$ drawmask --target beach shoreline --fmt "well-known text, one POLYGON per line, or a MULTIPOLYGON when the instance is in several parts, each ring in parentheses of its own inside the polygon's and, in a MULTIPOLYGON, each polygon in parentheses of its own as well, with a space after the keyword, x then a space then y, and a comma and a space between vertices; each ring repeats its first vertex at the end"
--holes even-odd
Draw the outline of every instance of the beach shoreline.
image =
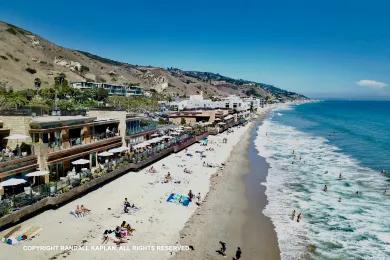
POLYGON ((280 253, 276 234, 273 224, 269 218, 262 213, 267 201, 265 187, 259 184, 265 181, 268 170, 268 166, 264 158, 259 157, 253 143, 256 136, 256 131, 268 114, 271 108, 262 111, 256 120, 245 133, 240 142, 232 150, 225 168, 212 176, 210 189, 206 199, 191 217, 184 228, 180 233, 180 244, 192 245, 194 251, 182 251, 171 259, 177 260, 184 259, 215 259, 219 254, 215 251, 220 247, 219 241, 227 242, 227 256, 233 257, 239 245, 245 259, 280 259, 280 253))
POLYGON ((173 253, 170 248, 162 250, 152 250, 158 246, 179 246, 179 233, 184 227, 187 220, 193 215, 197 208, 196 204, 192 203, 187 207, 174 203, 167 202, 167 198, 171 193, 182 194, 187 194, 191 188, 195 195, 200 192, 203 197, 210 189, 210 177, 225 163, 234 147, 248 130, 253 122, 246 125, 232 128, 233 133, 224 132, 215 136, 210 136, 208 146, 197 143, 180 152, 168 156, 154 163, 149 167, 138 172, 130 172, 95 190, 56 209, 47 210, 21 223, 23 227, 34 226, 43 228, 40 234, 31 240, 27 240, 12 246, 0 243, 0 251, 10 259, 56 259, 60 258, 75 259, 106 259, 112 257, 119 259, 169 259, 173 253), (121 247, 117 247, 111 242, 101 249, 103 233, 106 229, 114 229, 124 221, 130 223, 136 230, 121 247), (90 209, 92 213, 78 219, 69 213, 81 204, 90 209), (131 214, 124 214, 122 208, 124 198, 128 199, 141 209, 131 214), (163 183, 164 177, 169 171, 173 179, 171 183, 163 183), (152 173, 147 171, 152 165, 158 172, 152 173), (206 158, 201 157, 199 151, 203 151, 206 158), (205 167, 204 162, 213 165, 212 167, 205 167), (185 169, 192 171, 191 175, 186 173, 185 169), (227 137, 227 142, 222 141, 227 137))

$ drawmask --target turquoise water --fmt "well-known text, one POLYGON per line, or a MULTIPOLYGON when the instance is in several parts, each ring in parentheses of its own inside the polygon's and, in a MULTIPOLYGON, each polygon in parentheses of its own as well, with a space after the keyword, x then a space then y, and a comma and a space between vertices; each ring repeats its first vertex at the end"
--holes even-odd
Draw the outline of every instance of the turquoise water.
POLYGON ((385 169, 390 171, 390 101, 325 101, 300 105, 291 110, 285 112, 282 116, 274 117, 273 121, 283 124, 295 127, 301 131, 326 138, 330 144, 334 144, 343 152, 359 160, 361 164, 377 170, 385 169))
POLYGON ((255 142, 260 155, 265 157, 271 167, 265 184, 269 202, 264 212, 271 218, 275 226, 283 259, 311 258, 318 259, 390 259, 390 179, 388 175, 379 173, 383 169, 390 170, 390 102, 336 101, 326 101, 283 108, 273 112, 271 116, 258 130, 258 135, 255 142), (303 219, 299 223, 291 219, 291 213, 294 209, 303 214, 303 219), (324 184, 328 186, 328 192, 323 191, 324 184))

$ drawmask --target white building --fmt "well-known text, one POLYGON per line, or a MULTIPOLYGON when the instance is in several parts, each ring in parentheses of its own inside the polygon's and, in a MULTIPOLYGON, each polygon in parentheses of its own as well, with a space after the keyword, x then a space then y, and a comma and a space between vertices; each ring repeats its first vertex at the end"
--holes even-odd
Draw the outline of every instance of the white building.
POLYGON ((178 101, 170 102, 170 107, 174 110, 180 111, 184 110, 205 109, 216 109, 220 108, 230 109, 238 111, 245 111, 251 109, 251 108, 256 109, 261 107, 261 103, 260 99, 256 98, 249 98, 243 99, 239 97, 234 95, 227 97, 223 98, 219 101, 213 101, 209 99, 204 99, 201 93, 200 95, 192 95, 187 99, 178 101))
POLYGON ((140 96, 144 95, 144 93, 143 88, 136 86, 126 86, 109 84, 105 83, 91 82, 73 82, 72 81, 71 86, 76 89, 82 89, 80 90, 87 89, 98 88, 102 88, 107 90, 109 95, 130 96, 140 96))

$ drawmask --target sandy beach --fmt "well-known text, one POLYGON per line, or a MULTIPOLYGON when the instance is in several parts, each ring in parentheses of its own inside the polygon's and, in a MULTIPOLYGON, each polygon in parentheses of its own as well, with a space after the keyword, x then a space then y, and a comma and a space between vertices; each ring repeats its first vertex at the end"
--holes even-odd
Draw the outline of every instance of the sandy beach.
MULTIPOLYGON (((243 147, 242 143, 244 135, 246 141, 252 122, 245 126, 232 128, 233 133, 223 133, 216 136, 210 136, 208 146, 203 146, 198 143, 176 154, 171 155, 153 164, 157 173, 148 173, 149 167, 139 172, 131 172, 57 209, 46 211, 20 224, 25 227, 31 225, 41 227, 42 231, 37 237, 13 246, 0 243, 1 254, 9 259, 55 259, 59 258, 76 259, 105 259, 113 257, 117 259, 167 259, 171 257, 176 249, 167 247, 156 247, 164 246, 187 245, 180 241, 180 232, 198 207, 194 202, 187 207, 166 201, 168 196, 173 192, 186 195, 190 189, 196 194, 201 193, 202 199, 209 192, 211 176, 221 170, 220 166, 227 160, 235 147, 243 147), (102 247, 102 235, 105 229, 114 229, 123 221, 130 223, 137 231, 124 243, 119 248, 111 241, 102 247), (84 217, 77 218, 69 213, 77 207, 82 204, 92 212, 84 217), (141 209, 130 214, 123 213, 123 202, 125 197, 141 209), (169 171, 174 179, 169 183, 162 183, 165 176, 169 171), (204 167, 203 162, 217 166, 215 167, 204 167), (192 174, 184 173, 185 168, 190 169, 192 174), (199 151, 204 151, 205 158, 201 158, 199 151), (227 136, 227 144, 221 141, 227 136)), ((220 203, 225 204, 232 203, 221 196, 220 203)), ((234 185, 226 188, 232 190, 237 189, 234 185)), ((236 221, 233 217, 230 221, 236 221)), ((244 217, 244 213, 240 217, 244 217)))
POLYGON ((227 257, 232 258, 238 246, 242 249, 242 259, 280 259, 280 254, 274 227, 269 218, 263 215, 262 211, 266 204, 265 188, 259 184, 266 178, 268 166, 263 158, 258 157, 254 147, 253 142, 256 132, 257 125, 261 123, 266 115, 265 110, 260 117, 242 137, 240 143, 234 147, 225 168, 213 176, 211 189, 203 205, 199 207, 181 232, 181 243, 194 246, 194 251, 183 251, 177 254, 173 259, 223 259, 216 251, 220 247, 219 241, 227 242, 227 257))

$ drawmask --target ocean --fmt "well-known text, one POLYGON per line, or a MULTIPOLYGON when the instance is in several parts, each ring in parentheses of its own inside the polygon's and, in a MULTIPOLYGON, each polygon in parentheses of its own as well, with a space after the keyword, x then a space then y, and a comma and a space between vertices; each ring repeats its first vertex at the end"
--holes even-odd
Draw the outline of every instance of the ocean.
POLYGON ((264 212, 274 222, 282 259, 390 259, 390 175, 381 171, 390 171, 390 102, 380 101, 322 101, 284 107, 273 111, 258 129, 255 144, 259 155, 265 158, 270 167, 265 184, 268 203, 264 212), (297 213, 302 213, 302 221, 296 222, 297 213), (291 216, 294 209, 296 213, 294 221, 291 216), (323 191, 325 184, 328 191, 323 191))

